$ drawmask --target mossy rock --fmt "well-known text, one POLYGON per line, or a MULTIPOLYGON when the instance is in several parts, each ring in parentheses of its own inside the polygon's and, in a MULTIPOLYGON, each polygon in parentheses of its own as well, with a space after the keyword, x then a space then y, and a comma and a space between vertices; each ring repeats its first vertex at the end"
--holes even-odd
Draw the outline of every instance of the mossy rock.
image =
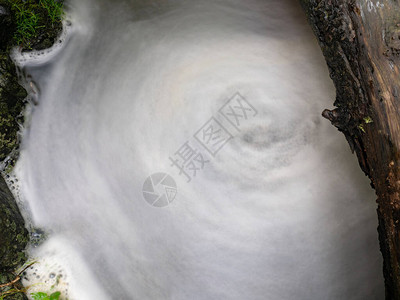
POLYGON ((8 271, 13 270, 24 263, 26 259, 24 252, 24 250, 29 240, 29 235, 25 225, 24 220, 15 202, 14 198, 2 176, 0 176, 0 254, 1 270, 8 271))
POLYGON ((20 116, 24 106, 24 100, 27 95, 26 91, 19 83, 16 68, 11 59, 8 52, 13 42, 13 36, 16 26, 9 6, 1 4, 5 2, 4 0, 0 0, 0 56, 0 126, 1 130, 0 135, 0 161, 3 161, 13 150, 17 148, 19 124, 17 123, 23 121, 20 116))
POLYGON ((1 130, 0 135, 0 161, 3 161, 13 150, 17 148, 18 142, 18 133, 20 126, 18 124, 24 122, 21 113, 24 107, 24 99, 26 98, 27 94, 24 88, 19 83, 15 67, 9 57, 0 58, 0 126, 1 130))
MULTIPOLYGON (((13 280, 17 276, 13 273, 17 268, 25 263, 26 259, 24 251, 29 240, 29 235, 25 225, 24 220, 6 183, 2 176, 0 176, 0 258, 0 283, 7 283, 13 280)), ((4 298, 10 300, 18 300, 27 299, 23 293, 17 293, 4 298)), ((14 287, 7 287, 0 291, 4 292, 14 287)))
POLYGON ((7 46, 18 46, 25 50, 40 50, 48 48, 52 46, 62 29, 63 7, 63 0, 0 0, 0 6, 5 7, 6 12, 8 12, 9 18, 4 19, 8 21, 4 25, 11 29, 12 35, 12 41, 7 46))
MULTIPOLYGON (((16 283, 10 286, 4 287, 1 291, 0 295, 3 295, 8 293, 10 294, 0 299, 9 300, 26 300, 28 299, 24 292, 23 293, 24 289, 22 285, 18 280, 16 283), (21 292, 17 292, 20 290, 21 292)), ((16 278, 16 274, 15 274, 11 272, 0 272, 0 284, 5 284, 11 282, 16 278)))
MULTIPOLYGON (((22 51, 31 50, 40 50, 51 47, 56 40, 62 28, 62 1, 52 0, 0 0, 0 161, 4 161, 11 153, 17 153, 19 124, 23 123, 22 112, 25 106, 26 90, 20 85, 16 69, 9 55, 11 47, 19 46, 22 51), (29 18, 34 15, 37 20, 34 29, 22 30, 24 22, 30 22, 29 18)), ((29 236, 22 216, 4 179, 0 175, 0 284, 12 281, 15 277, 14 271, 26 261, 24 250, 29 240, 29 236)), ((26 295, 22 293, 17 293, 3 298, 10 300, 20 300, 27 299, 26 295)), ((0 290, 0 297, 2 293, 16 287, 7 287, 0 290)), ((16 283, 17 288, 21 289, 20 283, 16 283)), ((14 155, 12 161, 18 156, 14 155)))
POLYGON ((21 114, 25 105, 24 100, 27 94, 24 88, 20 85, 15 66, 9 56, 10 49, 15 46, 19 46, 23 51, 32 50, 40 50, 51 47, 56 40, 62 28, 62 5, 63 1, 51 0, 0 0, 0 131, 0 161, 3 161, 12 153, 16 154, 10 160, 11 167, 18 156, 18 151, 13 151, 18 149, 18 138, 19 124, 24 122, 21 114), (35 16, 35 24, 27 24, 35 26, 23 27, 23 24, 31 22, 27 16, 35 16))

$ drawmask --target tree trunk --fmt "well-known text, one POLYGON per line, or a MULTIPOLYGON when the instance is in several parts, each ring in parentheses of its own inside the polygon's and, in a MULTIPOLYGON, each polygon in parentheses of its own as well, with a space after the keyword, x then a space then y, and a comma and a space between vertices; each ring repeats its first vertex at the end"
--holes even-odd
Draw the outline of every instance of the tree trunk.
POLYGON ((380 246, 384 261, 383 269, 385 281, 386 299, 400 299, 400 97, 400 76, 399 71, 400 49, 400 0, 375 1, 363 0, 300 0, 317 37, 328 65, 331 77, 336 87, 335 110, 324 110, 323 115, 344 134, 353 152, 356 152, 361 168, 370 179, 372 187, 376 189, 378 207, 377 211, 379 223, 378 227, 380 246))

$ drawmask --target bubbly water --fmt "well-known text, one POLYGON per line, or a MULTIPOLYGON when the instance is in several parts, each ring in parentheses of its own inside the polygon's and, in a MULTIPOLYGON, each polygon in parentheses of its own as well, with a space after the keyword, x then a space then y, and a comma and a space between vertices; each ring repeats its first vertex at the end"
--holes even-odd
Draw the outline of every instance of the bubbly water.
POLYGON ((68 3, 72 26, 63 47, 54 56, 25 63, 24 71, 31 75, 40 94, 23 138, 22 156, 15 170, 21 182, 21 195, 29 209, 34 224, 50 232, 48 241, 33 252, 56 262, 56 267, 68 269, 69 299, 253 299, 383 299, 382 261, 378 246, 375 196, 342 135, 320 116, 322 109, 332 106, 334 90, 319 48, 297 2, 286 0, 119 1, 93 0, 75 0, 68 3))

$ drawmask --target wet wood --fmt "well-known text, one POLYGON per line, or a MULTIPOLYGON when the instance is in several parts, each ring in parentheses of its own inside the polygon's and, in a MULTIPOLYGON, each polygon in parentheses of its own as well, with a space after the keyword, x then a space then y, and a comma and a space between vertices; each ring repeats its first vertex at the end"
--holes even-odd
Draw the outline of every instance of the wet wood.
POLYGON ((381 1, 359 0, 300 0, 317 37, 330 71, 330 75, 335 85, 337 93, 334 104, 336 108, 332 110, 325 110, 322 115, 331 121, 345 136, 351 148, 357 155, 361 168, 370 179, 377 196, 379 225, 378 229, 380 246, 384 261, 383 269, 385 281, 386 299, 400 299, 400 97, 400 1, 396 0, 381 1))

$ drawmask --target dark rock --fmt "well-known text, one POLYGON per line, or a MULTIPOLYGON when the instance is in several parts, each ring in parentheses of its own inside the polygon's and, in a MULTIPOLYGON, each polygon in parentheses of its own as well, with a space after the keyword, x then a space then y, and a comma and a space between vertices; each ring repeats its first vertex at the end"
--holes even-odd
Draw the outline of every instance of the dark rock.
MULTIPOLYGON (((17 33, 16 6, 10 6, 18 0, 0 0, 0 162, 6 162, 6 167, 12 167, 18 156, 18 138, 19 124, 23 122, 22 112, 24 108, 27 94, 24 88, 20 85, 16 67, 9 55, 11 47, 18 46, 22 51, 39 50, 51 47, 56 40, 62 28, 61 18, 55 22, 51 21, 44 8, 39 1, 17 1, 22 5, 31 5, 30 9, 35 8, 41 22, 37 28, 37 35, 29 40, 23 39, 23 43, 17 33)), ((28 232, 25 227, 23 218, 7 185, 2 176, 0 176, 0 284, 9 283, 16 278, 15 270, 26 261, 24 250, 29 240, 28 232)), ((7 290, 14 290, 23 288, 19 281, 11 286, 0 288, 0 299, 7 290)), ((6 297, 3 299, 27 299, 25 294, 17 293, 6 297)))
POLYGON ((0 5, 0 51, 5 51, 9 43, 12 39, 16 26, 8 7, 0 5))
POLYGON ((24 250, 29 240, 28 232, 25 226, 24 220, 15 202, 14 198, 7 185, 4 179, 0 175, 0 255, 0 262, 1 260, 0 270, 6 271, 13 270, 25 262, 25 257, 24 250))
POLYGON ((27 94, 24 88, 19 84, 15 66, 9 56, 8 52, 13 41, 13 36, 16 26, 9 8, 4 1, 0 0, 0 84, 0 161, 3 161, 13 150, 17 148, 18 142, 17 135, 19 128, 18 122, 22 122, 20 115, 24 105, 24 100, 27 94))
MULTIPOLYGON (((26 261, 24 250, 29 240, 28 232, 25 226, 24 220, 6 183, 2 176, 0 176, 0 284, 8 283, 16 278, 15 269, 26 261)), ((22 300, 27 299, 24 293, 17 293, 4 298, 10 300, 22 300)), ((22 288, 21 284, 18 282, 13 286, 4 288, 2 292, 4 292, 9 289, 22 288)))

